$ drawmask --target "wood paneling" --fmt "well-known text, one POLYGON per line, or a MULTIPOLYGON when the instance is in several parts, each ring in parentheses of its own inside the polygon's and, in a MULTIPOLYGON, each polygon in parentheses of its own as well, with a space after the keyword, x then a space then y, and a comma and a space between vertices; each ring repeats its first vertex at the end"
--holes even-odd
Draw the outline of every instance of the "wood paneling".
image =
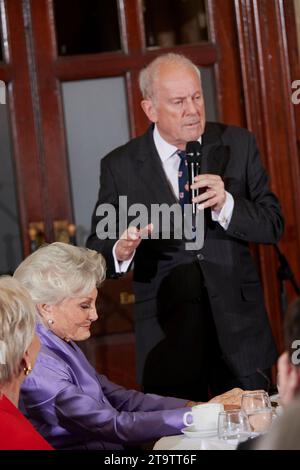
POLYGON ((53 239, 53 220, 64 220, 73 221, 73 216, 68 164, 60 89, 60 84, 53 70, 53 64, 56 58, 56 46, 54 28, 54 17, 51 2, 43 0, 37 1, 32 0, 30 4, 30 14, 31 18, 30 33, 32 38, 36 80, 37 85, 36 92, 36 100, 38 104, 39 131, 41 138, 40 158, 46 173, 45 187, 48 197, 48 213, 45 215, 50 224, 49 236, 53 239))
POLYGON ((8 82, 11 75, 11 71, 9 66, 5 64, 0 63, 0 79, 5 82, 8 82))
POLYGON ((39 149, 37 129, 33 108, 30 68, 28 57, 28 44, 25 32, 26 27, 22 2, 18 0, 5 0, 4 5, 7 24, 9 62, 8 66, 3 68, 4 76, 8 83, 8 98, 13 141, 14 164, 16 173, 16 177, 20 224, 21 228, 23 247, 25 253, 29 253, 29 244, 28 231, 29 223, 33 221, 43 221, 47 205, 47 195, 42 189, 42 184, 44 177, 39 158, 39 149))
POLYGON ((244 104, 244 92, 241 71, 241 66, 240 57, 238 53, 238 40, 236 22, 235 18, 234 3, 232 0, 212 0, 207 2, 208 8, 208 16, 210 36, 211 41, 215 44, 217 55, 214 64, 217 94, 217 105, 219 116, 219 120, 225 123, 245 127, 246 123, 244 104))
MULTIPOLYGON (((271 187, 279 197, 281 202, 286 224, 285 233, 280 245, 289 260, 298 279, 300 279, 299 261, 300 255, 300 214, 298 209, 300 201, 300 182, 299 164, 297 152, 295 123, 291 100, 291 81, 286 31, 286 20, 281 1, 273 0, 236 0, 235 2, 245 102, 245 107, 247 119, 247 127, 255 133, 262 154, 263 160, 271 179, 271 187)), ((277 259, 273 249, 260 246, 259 250, 261 270, 267 307, 270 315, 275 336, 280 347, 282 346, 281 316, 278 291, 278 282, 276 277, 277 259)))
MULTIPOLYGON (((285 23, 287 35, 287 41, 288 55, 290 66, 290 71, 291 81, 300 80, 300 4, 299 0, 296 1, 298 2, 286 1, 280 4, 281 9, 285 18, 285 23), (296 14, 298 15, 296 24, 294 5, 298 4, 298 8, 296 14), (297 26, 298 28, 298 38, 297 35, 297 26)), ((300 104, 293 106, 294 117, 295 121, 295 130, 297 138, 298 146, 298 154, 300 160, 300 104)))

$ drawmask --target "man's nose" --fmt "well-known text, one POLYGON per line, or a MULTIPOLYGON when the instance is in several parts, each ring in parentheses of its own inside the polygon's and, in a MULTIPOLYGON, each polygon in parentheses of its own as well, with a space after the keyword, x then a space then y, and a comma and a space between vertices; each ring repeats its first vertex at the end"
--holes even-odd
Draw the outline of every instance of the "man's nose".
POLYGON ((193 99, 191 98, 186 100, 186 105, 185 112, 188 114, 197 114, 198 110, 196 105, 193 99))

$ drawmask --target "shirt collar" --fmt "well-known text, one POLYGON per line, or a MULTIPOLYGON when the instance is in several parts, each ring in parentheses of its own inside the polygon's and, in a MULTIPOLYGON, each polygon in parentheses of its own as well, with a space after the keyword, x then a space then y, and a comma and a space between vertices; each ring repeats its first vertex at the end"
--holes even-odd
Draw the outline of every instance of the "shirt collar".
MULTIPOLYGON (((158 130, 156 124, 154 127, 153 136, 154 142, 159 155, 162 162, 164 162, 175 154, 177 153, 178 149, 177 147, 173 145, 168 143, 160 134, 158 130)), ((201 145, 202 142, 202 136, 200 136, 198 140, 198 141, 201 145)))

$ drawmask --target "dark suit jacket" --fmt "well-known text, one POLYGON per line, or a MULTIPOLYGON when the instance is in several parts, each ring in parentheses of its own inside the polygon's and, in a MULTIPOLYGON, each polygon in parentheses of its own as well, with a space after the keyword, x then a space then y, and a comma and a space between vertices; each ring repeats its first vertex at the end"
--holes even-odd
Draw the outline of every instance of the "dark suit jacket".
MULTIPOLYGON (((261 163, 254 136, 246 130, 217 123, 207 123, 203 137, 202 172, 222 175, 226 189, 234 197, 234 208, 230 224, 226 232, 219 223, 211 221, 210 210, 206 211, 206 230, 204 247, 199 251, 186 251, 184 240, 143 240, 137 250, 134 260, 134 287, 136 298, 135 310, 137 353, 137 367, 141 372, 148 352, 165 336, 158 315, 158 302, 163 299, 162 305, 168 306, 165 299, 175 297, 180 300, 196 298, 198 287, 191 277, 193 263, 199 262, 204 278, 222 351, 227 362, 236 374, 244 376, 255 372, 257 368, 265 369, 271 366, 277 357, 265 309, 259 277, 248 248, 248 242, 265 243, 277 243, 283 231, 283 221, 278 200, 268 187, 268 178, 261 163), (168 276, 177 269, 179 282, 177 287, 166 293, 170 286, 167 281, 168 276)), ((118 197, 124 195, 128 198, 127 204, 143 203, 150 210, 151 203, 173 205, 177 201, 165 175, 153 140, 152 127, 147 133, 114 150, 102 160, 99 196, 92 219, 92 231, 86 245, 103 253, 108 263, 108 276, 114 273, 112 250, 115 240, 98 240, 96 233, 97 224, 101 219, 96 213, 98 205, 109 202, 118 208, 118 197)))

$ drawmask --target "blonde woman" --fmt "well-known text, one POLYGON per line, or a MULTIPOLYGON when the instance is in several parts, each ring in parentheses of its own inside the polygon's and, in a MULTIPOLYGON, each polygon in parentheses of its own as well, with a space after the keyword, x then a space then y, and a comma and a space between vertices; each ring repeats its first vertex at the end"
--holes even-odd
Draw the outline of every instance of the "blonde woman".
POLYGON ((20 386, 28 374, 32 371, 40 346, 39 338, 35 335, 36 311, 29 295, 21 284, 15 279, 8 277, 0 277, 0 284, 0 450, 50 450, 51 446, 40 436, 31 424, 21 413, 18 409, 20 386))
MULTIPOLYGON (((96 305, 97 289, 105 277, 105 262, 101 255, 94 251, 61 243, 53 243, 38 250, 21 263, 14 275, 29 291, 40 315, 37 331, 41 342, 41 349, 34 371, 23 384, 22 395, 25 410, 34 425, 55 448, 64 449, 121 449, 127 446, 154 440, 166 435, 179 434, 184 425, 183 416, 191 402, 175 398, 144 394, 133 390, 127 390, 120 386, 109 381, 105 376, 97 374, 75 342, 87 339, 90 335, 91 323, 97 319, 96 305)), ((223 399, 230 402, 231 398, 230 394, 223 399)))

